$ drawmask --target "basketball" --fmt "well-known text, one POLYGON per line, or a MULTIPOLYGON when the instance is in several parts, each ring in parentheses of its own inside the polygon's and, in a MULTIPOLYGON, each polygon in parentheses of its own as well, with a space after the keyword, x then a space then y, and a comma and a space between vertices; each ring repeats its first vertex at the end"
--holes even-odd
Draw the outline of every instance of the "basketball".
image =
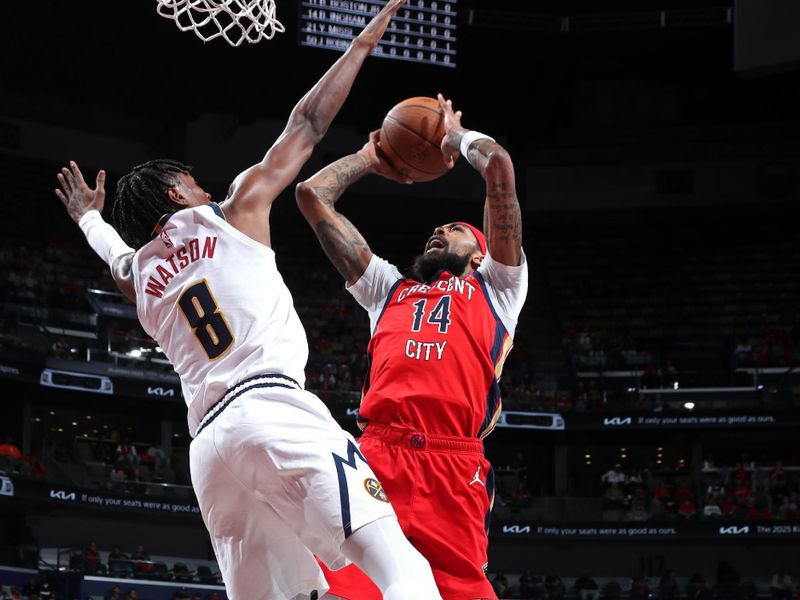
POLYGON ((444 124, 444 115, 435 98, 419 96, 404 99, 389 110, 383 120, 380 137, 380 147, 388 162, 397 170, 417 182, 431 181, 443 175, 448 169, 443 158, 440 145, 445 133, 444 124))

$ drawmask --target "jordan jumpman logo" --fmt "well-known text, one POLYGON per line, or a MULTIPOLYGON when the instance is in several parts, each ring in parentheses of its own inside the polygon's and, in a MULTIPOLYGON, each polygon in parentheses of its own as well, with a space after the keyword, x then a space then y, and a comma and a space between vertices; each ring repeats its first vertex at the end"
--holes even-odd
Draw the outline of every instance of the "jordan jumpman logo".
POLYGON ((479 465, 472 479, 469 484, 470 485, 477 483, 485 487, 485 482, 480 479, 481 466, 479 465))

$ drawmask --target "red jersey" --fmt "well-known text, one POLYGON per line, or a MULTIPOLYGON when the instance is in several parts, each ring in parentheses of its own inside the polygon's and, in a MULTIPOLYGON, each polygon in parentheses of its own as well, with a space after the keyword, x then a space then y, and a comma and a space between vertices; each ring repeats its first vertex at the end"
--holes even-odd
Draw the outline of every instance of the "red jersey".
POLYGON ((366 283, 359 282, 349 289, 372 315, 372 336, 368 346, 368 371, 359 413, 360 425, 371 421, 388 425, 411 426, 424 433, 465 437, 485 437, 493 429, 501 409, 499 381, 504 361, 512 347, 513 329, 527 290, 527 267, 507 267, 493 261, 487 256, 484 267, 467 277, 458 277, 445 270, 427 284, 400 277, 396 270, 383 260, 374 258, 364 276, 366 283), (382 296, 382 305, 376 301, 382 296))

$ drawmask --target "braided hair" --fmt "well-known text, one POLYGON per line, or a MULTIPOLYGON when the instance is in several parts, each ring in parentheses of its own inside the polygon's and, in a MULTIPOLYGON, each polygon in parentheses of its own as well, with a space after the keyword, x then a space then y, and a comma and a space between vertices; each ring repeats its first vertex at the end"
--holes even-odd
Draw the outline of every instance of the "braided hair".
POLYGON ((112 220, 115 228, 126 243, 136 250, 152 240, 152 233, 158 219, 163 215, 180 208, 169 200, 168 189, 180 183, 177 175, 181 173, 188 174, 191 168, 177 161, 166 159, 156 159, 136 166, 118 181, 116 192, 116 196, 112 211, 112 220))

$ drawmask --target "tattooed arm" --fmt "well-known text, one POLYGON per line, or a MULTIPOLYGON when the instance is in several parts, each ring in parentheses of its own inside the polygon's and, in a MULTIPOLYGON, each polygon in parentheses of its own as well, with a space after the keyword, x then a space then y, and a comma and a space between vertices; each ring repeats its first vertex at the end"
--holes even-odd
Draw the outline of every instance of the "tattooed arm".
MULTIPOLYGON (((486 184, 486 201, 484 207, 483 230, 486 236, 489 252, 496 261, 509 266, 518 266, 521 262, 522 223, 519 203, 515 188, 515 174, 511 157, 503 147, 488 137, 480 137, 470 144, 465 157, 473 168, 482 176, 486 184)), ((468 132, 460 124, 460 112, 453 113, 450 100, 444 100, 440 93, 438 97, 440 106, 445 111, 445 128, 447 132, 442 143, 442 148, 446 158, 454 156, 460 147, 462 138, 468 132)))
POLYGON ((371 133, 369 142, 358 152, 344 157, 325 167, 308 179, 298 184, 295 191, 296 199, 300 210, 315 232, 326 254, 332 263, 349 284, 354 284, 365 271, 372 257, 372 253, 365 239, 350 221, 335 209, 335 204, 344 191, 367 174, 376 173, 393 180, 404 182, 410 181, 388 169, 377 153, 378 131, 371 133))

